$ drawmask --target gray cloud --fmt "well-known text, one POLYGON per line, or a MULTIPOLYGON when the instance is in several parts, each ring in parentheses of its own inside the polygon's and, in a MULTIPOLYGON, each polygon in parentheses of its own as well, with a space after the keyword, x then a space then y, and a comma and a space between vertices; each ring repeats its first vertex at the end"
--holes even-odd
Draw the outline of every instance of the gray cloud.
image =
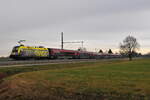
POLYGON ((64 31, 66 41, 79 40, 83 40, 88 41, 86 45, 90 48, 92 44, 92 40, 93 42, 104 46, 100 48, 108 47, 114 45, 117 49, 119 41, 120 43, 124 37, 128 35, 133 35, 137 37, 140 41, 146 45, 150 42, 146 37, 149 36, 150 28, 149 30, 150 24, 150 0, 0 0, 0 43, 2 47, 1 52, 0 50, 0 55, 6 54, 11 49, 10 47, 14 45, 20 39, 25 39, 31 43, 32 45, 37 43, 37 45, 42 44, 49 46, 54 46, 59 47, 60 36, 59 36, 61 31, 64 31))

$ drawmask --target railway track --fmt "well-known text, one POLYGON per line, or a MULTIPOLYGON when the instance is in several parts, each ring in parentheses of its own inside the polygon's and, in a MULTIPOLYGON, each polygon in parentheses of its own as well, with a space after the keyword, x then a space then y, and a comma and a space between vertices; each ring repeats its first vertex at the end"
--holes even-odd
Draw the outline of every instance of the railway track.
POLYGON ((20 61, 13 60, 7 59, 9 60, 1 61, 0 62, 0 67, 7 67, 22 66, 26 66, 39 65, 54 64, 69 63, 84 62, 90 62, 93 61, 91 62, 96 61, 98 60, 94 59, 64 59, 50 60, 18 60, 20 61))

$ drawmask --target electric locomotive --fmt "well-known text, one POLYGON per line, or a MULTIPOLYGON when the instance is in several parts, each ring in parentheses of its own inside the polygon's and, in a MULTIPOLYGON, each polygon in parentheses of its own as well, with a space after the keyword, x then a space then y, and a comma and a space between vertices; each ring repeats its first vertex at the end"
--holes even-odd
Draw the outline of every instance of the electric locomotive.
POLYGON ((48 48, 41 47, 37 47, 25 46, 21 45, 19 46, 15 46, 12 51, 10 57, 10 58, 17 59, 28 59, 35 58, 40 59, 45 58, 49 58, 49 52, 48 48))

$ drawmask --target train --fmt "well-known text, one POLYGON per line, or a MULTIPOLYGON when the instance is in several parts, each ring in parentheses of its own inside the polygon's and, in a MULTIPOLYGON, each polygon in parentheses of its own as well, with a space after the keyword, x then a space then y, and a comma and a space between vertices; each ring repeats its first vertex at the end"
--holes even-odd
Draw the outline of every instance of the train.
POLYGON ((20 60, 33 59, 94 59, 111 58, 119 58, 122 56, 119 54, 106 54, 94 52, 82 51, 81 49, 80 51, 76 50, 68 50, 64 49, 50 48, 46 48, 42 46, 36 47, 29 46, 19 45, 21 46, 17 46, 13 47, 12 51, 9 57, 16 60, 20 60))

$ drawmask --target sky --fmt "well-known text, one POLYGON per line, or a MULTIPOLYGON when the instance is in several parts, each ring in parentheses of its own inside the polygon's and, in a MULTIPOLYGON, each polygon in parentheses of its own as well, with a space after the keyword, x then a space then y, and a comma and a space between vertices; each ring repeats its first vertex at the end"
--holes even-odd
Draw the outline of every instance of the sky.
MULTIPOLYGON (((8 56, 11 52, 13 46, 18 45, 17 41, 22 40, 26 40, 23 44, 30 46, 43 46, 53 48, 60 48, 60 36, 61 32, 64 32, 64 41, 69 42, 84 41, 84 46, 87 50, 92 51, 97 51, 100 49, 106 50, 110 48, 116 52, 118 51, 119 47, 119 43, 123 41, 126 36, 131 35, 135 37, 141 46, 140 52, 145 53, 150 52, 150 0, 0 0, 0 47, 1 45, 0 52, 0 56, 8 56)), ((64 44, 64 49, 76 49, 82 45, 79 43, 73 44, 64 44)))

